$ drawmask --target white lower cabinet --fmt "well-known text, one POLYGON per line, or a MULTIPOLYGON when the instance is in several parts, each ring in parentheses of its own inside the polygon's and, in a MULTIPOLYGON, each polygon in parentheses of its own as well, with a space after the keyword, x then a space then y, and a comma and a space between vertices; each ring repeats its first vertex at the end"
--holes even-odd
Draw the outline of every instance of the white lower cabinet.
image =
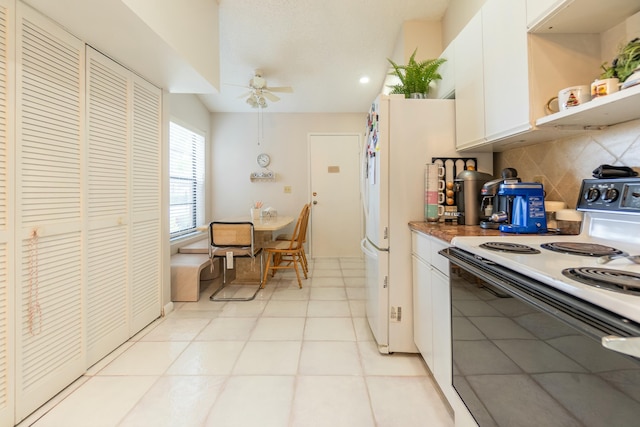
POLYGON ((413 262, 414 316, 414 337, 415 343, 437 382, 445 397, 451 402, 456 395, 452 385, 451 329, 450 290, 449 279, 449 262, 437 252, 450 245, 440 239, 417 232, 412 232, 413 262))
POLYGON ((413 285, 414 307, 414 341, 419 351, 429 367, 433 370, 433 330, 432 325, 433 321, 431 288, 429 286, 430 281, 431 267, 427 262, 414 254, 413 257, 413 285))

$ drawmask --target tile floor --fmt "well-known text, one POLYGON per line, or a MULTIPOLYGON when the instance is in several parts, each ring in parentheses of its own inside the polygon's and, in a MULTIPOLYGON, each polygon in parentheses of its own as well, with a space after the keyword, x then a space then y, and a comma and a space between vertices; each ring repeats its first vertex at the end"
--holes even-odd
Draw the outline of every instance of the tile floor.
MULTIPOLYGON (((217 280, 201 293, 200 302, 177 303, 173 312, 155 322, 96 365, 83 377, 25 421, 20 426, 50 427, 239 426, 330 426, 334 427, 387 426, 454 426, 450 410, 443 402, 420 356, 411 354, 380 355, 375 345, 365 317, 364 263, 357 259, 317 260, 310 265, 311 273, 300 290, 292 272, 278 272, 253 302, 211 302, 208 297, 218 285, 217 280)), ((230 291, 251 291, 249 285, 230 287, 230 291)))

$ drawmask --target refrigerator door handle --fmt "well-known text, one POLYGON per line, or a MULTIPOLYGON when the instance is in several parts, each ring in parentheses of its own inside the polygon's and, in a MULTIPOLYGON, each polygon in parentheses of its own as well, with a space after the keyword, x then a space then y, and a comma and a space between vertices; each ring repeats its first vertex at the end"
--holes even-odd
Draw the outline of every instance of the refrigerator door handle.
POLYGON ((628 338, 610 335, 611 336, 604 336, 601 340, 602 346, 611 350, 624 354, 636 357, 640 357, 640 337, 630 337, 628 338))
POLYGON ((367 243, 367 238, 365 237, 361 242, 360 246, 363 253, 367 256, 371 258, 376 258, 376 256, 377 256, 375 252, 368 249, 367 246, 366 241, 367 243))

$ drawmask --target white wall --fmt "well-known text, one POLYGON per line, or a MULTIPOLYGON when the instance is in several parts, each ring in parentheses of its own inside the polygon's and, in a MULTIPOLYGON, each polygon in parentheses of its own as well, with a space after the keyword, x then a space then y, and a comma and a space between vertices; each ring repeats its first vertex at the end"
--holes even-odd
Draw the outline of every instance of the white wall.
POLYGON ((342 133, 364 133, 365 127, 366 113, 345 113, 341 114, 317 113, 263 113, 263 131, 262 144, 258 146, 259 113, 213 113, 211 122, 212 158, 212 191, 211 195, 213 219, 243 215, 249 215, 249 209, 253 201, 260 200, 277 210, 280 215, 297 216, 304 203, 310 200, 308 192, 308 153, 307 135, 313 132, 342 133), (256 156, 262 152, 267 152, 271 157, 271 163, 268 168, 277 174, 276 182, 250 182, 250 173, 261 169, 256 162, 256 156), (284 194, 284 186, 291 186, 293 192, 284 194))

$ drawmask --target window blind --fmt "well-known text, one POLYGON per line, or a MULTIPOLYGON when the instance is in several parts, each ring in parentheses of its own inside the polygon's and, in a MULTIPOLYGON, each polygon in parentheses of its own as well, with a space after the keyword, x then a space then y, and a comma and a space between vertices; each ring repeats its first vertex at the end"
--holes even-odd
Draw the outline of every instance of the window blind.
POLYGON ((201 133, 184 127, 174 122, 170 122, 170 234, 173 238, 196 231, 196 227, 204 222, 204 205, 205 155, 205 136, 201 133))

